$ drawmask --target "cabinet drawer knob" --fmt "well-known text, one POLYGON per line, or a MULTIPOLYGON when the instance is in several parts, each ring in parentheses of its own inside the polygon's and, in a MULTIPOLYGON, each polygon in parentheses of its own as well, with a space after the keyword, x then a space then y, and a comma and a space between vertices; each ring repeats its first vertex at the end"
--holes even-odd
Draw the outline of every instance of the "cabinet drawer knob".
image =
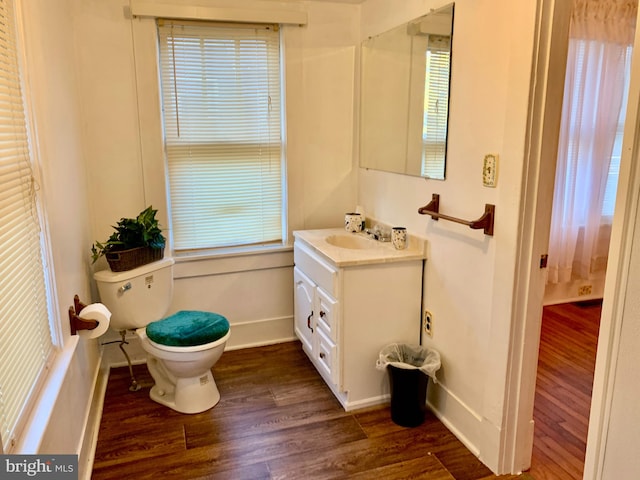
POLYGON ((327 314, 323 311, 320 311, 319 313, 320 317, 323 317, 327 314))
POLYGON ((313 310, 307 318, 307 326, 310 331, 311 329, 311 333, 313 333, 313 329, 311 325, 311 321, 313 314, 313 310))
POLYGON ((325 358, 325 354, 324 352, 320 352, 319 355, 320 358, 323 359, 325 358))

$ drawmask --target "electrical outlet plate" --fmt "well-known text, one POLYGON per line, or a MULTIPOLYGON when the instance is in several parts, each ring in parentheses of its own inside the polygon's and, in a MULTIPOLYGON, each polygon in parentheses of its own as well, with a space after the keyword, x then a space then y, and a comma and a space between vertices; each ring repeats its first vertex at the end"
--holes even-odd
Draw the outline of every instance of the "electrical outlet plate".
POLYGON ((431 337, 433 334, 433 314, 427 310, 425 310, 424 313, 423 324, 423 328, 425 332, 425 333, 431 337))
POLYGON ((497 183, 498 158, 498 154, 488 154, 484 156, 483 167, 483 173, 482 171, 483 185, 486 187, 496 187, 497 183))
POLYGON ((578 288, 578 296, 592 295, 592 285, 583 285, 578 288))

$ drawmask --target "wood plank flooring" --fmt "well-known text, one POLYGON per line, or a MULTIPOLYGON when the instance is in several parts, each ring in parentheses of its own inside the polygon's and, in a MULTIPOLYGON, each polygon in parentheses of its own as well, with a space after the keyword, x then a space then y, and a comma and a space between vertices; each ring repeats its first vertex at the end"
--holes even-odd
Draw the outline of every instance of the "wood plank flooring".
POLYGON ((354 412, 345 412, 302 352, 299 341, 271 346, 225 352, 213 371, 222 398, 219 404, 208 412, 194 415, 181 415, 150 400, 147 393, 152 381, 144 365, 135 367, 136 376, 143 389, 134 393, 128 391, 129 377, 127 368, 113 369, 108 383, 93 470, 92 479, 234 479, 384 479, 477 480, 531 478, 526 475, 496 477, 472 454, 429 412, 424 424, 413 429, 396 426, 390 419, 389 407, 385 406, 354 412))
POLYGON ((566 304, 544 307, 542 325, 534 413, 535 427, 532 466, 529 472, 537 480, 580 480, 583 475, 589 414, 601 311, 601 302, 582 304, 566 304))

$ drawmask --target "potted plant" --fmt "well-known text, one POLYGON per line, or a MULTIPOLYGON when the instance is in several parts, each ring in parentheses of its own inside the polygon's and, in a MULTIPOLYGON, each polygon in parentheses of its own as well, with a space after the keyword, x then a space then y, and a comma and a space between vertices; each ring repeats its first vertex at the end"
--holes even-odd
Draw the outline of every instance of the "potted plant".
POLYGON ((106 242, 95 242, 91 248, 93 264, 102 256, 105 256, 112 271, 121 271, 130 270, 144 264, 163 258, 166 241, 159 226, 158 220, 154 217, 158 211, 149 206, 135 218, 121 218, 113 228, 115 230, 106 242))

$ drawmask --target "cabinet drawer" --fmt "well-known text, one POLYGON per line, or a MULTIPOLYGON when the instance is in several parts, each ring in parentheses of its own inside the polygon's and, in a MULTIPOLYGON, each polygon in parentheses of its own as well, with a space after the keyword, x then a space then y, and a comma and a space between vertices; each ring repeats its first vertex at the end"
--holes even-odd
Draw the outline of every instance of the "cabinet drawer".
POLYGON ((336 359, 336 347, 334 343, 324 335, 322 331, 318 329, 318 349, 316 355, 316 363, 318 368, 325 378, 329 379, 332 383, 337 384, 338 382, 337 375, 338 371, 336 359))
POLYGON ((338 316, 339 315, 338 302, 325 293, 322 289, 317 289, 317 293, 318 311, 316 324, 334 343, 337 342, 338 336, 339 321, 338 316))
POLYGON ((300 242, 294 243, 294 263, 299 268, 315 282, 319 286, 333 297, 337 297, 337 270, 316 254, 300 242))

